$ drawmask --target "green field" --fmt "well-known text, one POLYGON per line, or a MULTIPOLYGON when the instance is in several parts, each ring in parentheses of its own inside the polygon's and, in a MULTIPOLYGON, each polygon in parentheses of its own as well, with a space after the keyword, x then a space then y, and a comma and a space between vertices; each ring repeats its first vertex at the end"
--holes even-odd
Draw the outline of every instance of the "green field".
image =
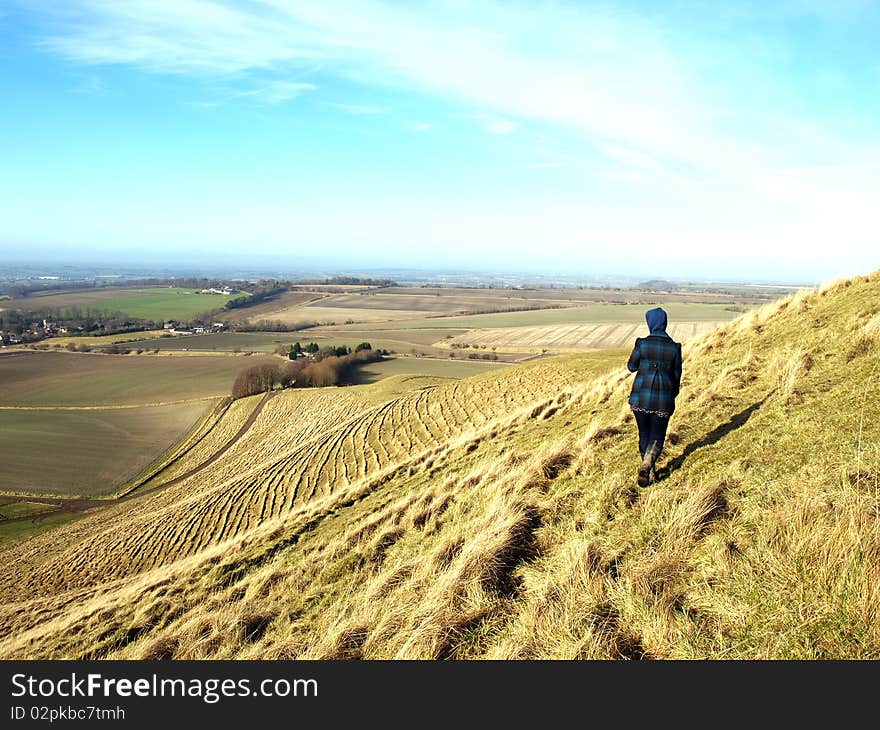
POLYGON ((119 485, 136 475, 190 429, 197 420, 211 405, 210 401, 145 408, 73 411, 69 410, 0 410, 0 492, 25 492, 55 494, 94 495, 111 493, 119 485))
MULTIPOLYGON (((492 328, 602 322, 643 322, 646 310, 658 305, 629 304, 623 305, 596 303, 577 307, 465 316, 424 318, 395 322, 394 327, 398 329, 418 328, 461 329, 492 328)), ((740 315, 736 312, 728 311, 723 304, 706 304, 664 303, 663 307, 669 315, 670 323, 676 319, 684 321, 730 320, 740 315)), ((379 324, 363 324, 359 328, 365 331, 386 329, 379 324)))
POLYGON ((12 522, 0 522, 0 544, 32 537, 83 517, 83 513, 57 512, 41 518, 36 522, 27 520, 12 522))
POLYGON ((429 358, 402 357, 398 358, 389 358, 383 361, 360 366, 356 370, 356 383, 361 384, 374 383, 392 375, 410 374, 424 376, 436 376, 448 378, 464 378, 497 370, 505 365, 483 361, 457 360, 444 360, 429 358))
POLYGON ((5 306, 26 310, 47 308, 65 310, 75 307, 111 312, 121 312, 133 318, 153 321, 176 320, 185 320, 224 306, 230 300, 244 295, 219 295, 199 294, 198 290, 166 287, 126 288, 110 288, 88 289, 54 294, 36 295, 9 301, 5 306))
POLYGON ((26 516, 31 516, 53 509, 53 506, 41 503, 22 501, 24 502, 0 503, 0 520, 7 519, 18 518, 26 516))
POLYGON ((44 351, 20 351, 0 356, 0 406, 109 406, 154 404, 228 395, 237 373, 247 366, 269 361, 266 357, 210 356, 102 355, 44 351))

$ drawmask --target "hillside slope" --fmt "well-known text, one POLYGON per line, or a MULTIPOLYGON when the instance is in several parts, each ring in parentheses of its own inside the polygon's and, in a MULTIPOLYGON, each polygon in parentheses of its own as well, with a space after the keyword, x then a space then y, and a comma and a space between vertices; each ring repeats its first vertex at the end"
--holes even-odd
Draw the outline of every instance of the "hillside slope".
POLYGON ((0 657, 161 657, 490 658, 880 657, 880 413, 880 272, 812 292, 803 292, 750 313, 687 345, 683 385, 658 484, 642 491, 635 487, 636 429, 626 404, 630 378, 621 365, 598 377, 590 356, 571 356, 407 394, 380 405, 339 390, 277 396, 265 409, 263 425, 204 473, 131 506, 104 512, 0 554, 7 566, 0 609, 0 657), (304 428, 304 410, 326 418, 320 429, 304 428))

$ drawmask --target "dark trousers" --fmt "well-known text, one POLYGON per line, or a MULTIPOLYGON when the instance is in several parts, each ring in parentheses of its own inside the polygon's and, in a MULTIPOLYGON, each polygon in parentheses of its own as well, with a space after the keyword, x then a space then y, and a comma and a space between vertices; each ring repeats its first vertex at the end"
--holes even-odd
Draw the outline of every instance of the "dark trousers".
POLYGON ((655 414, 633 411, 638 426, 639 434, 639 452, 641 457, 644 458, 645 453, 649 446, 653 441, 657 441, 657 454, 659 454, 663 447, 669 421, 669 417, 662 417, 655 414))

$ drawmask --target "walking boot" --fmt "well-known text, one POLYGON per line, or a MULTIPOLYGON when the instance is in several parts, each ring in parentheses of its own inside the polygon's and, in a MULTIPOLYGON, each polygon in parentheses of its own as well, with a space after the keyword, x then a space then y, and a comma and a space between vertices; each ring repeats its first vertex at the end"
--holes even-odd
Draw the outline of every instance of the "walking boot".
POLYGON ((645 452, 642 463, 638 470, 637 482, 639 486, 644 487, 654 482, 656 478, 654 467, 655 462, 659 454, 659 444, 655 441, 648 446, 645 452))

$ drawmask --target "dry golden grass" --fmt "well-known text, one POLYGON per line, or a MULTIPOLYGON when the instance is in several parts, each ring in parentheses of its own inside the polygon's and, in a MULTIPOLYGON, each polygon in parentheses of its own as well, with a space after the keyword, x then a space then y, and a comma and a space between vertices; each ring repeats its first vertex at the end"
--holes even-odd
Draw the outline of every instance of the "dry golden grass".
POLYGON ((622 367, 598 374, 587 356, 562 358, 400 396, 380 405, 342 389, 272 399, 250 434, 198 480, 162 491, 140 504, 122 505, 0 553, 7 566, 0 612, 0 657, 196 658, 880 658, 880 521, 880 348, 848 357, 877 315, 880 274, 813 292, 801 293, 751 313, 687 345, 683 386, 656 486, 635 488, 635 425, 625 403, 631 378, 622 367), (311 435, 299 417, 309 412, 317 425, 311 435))

